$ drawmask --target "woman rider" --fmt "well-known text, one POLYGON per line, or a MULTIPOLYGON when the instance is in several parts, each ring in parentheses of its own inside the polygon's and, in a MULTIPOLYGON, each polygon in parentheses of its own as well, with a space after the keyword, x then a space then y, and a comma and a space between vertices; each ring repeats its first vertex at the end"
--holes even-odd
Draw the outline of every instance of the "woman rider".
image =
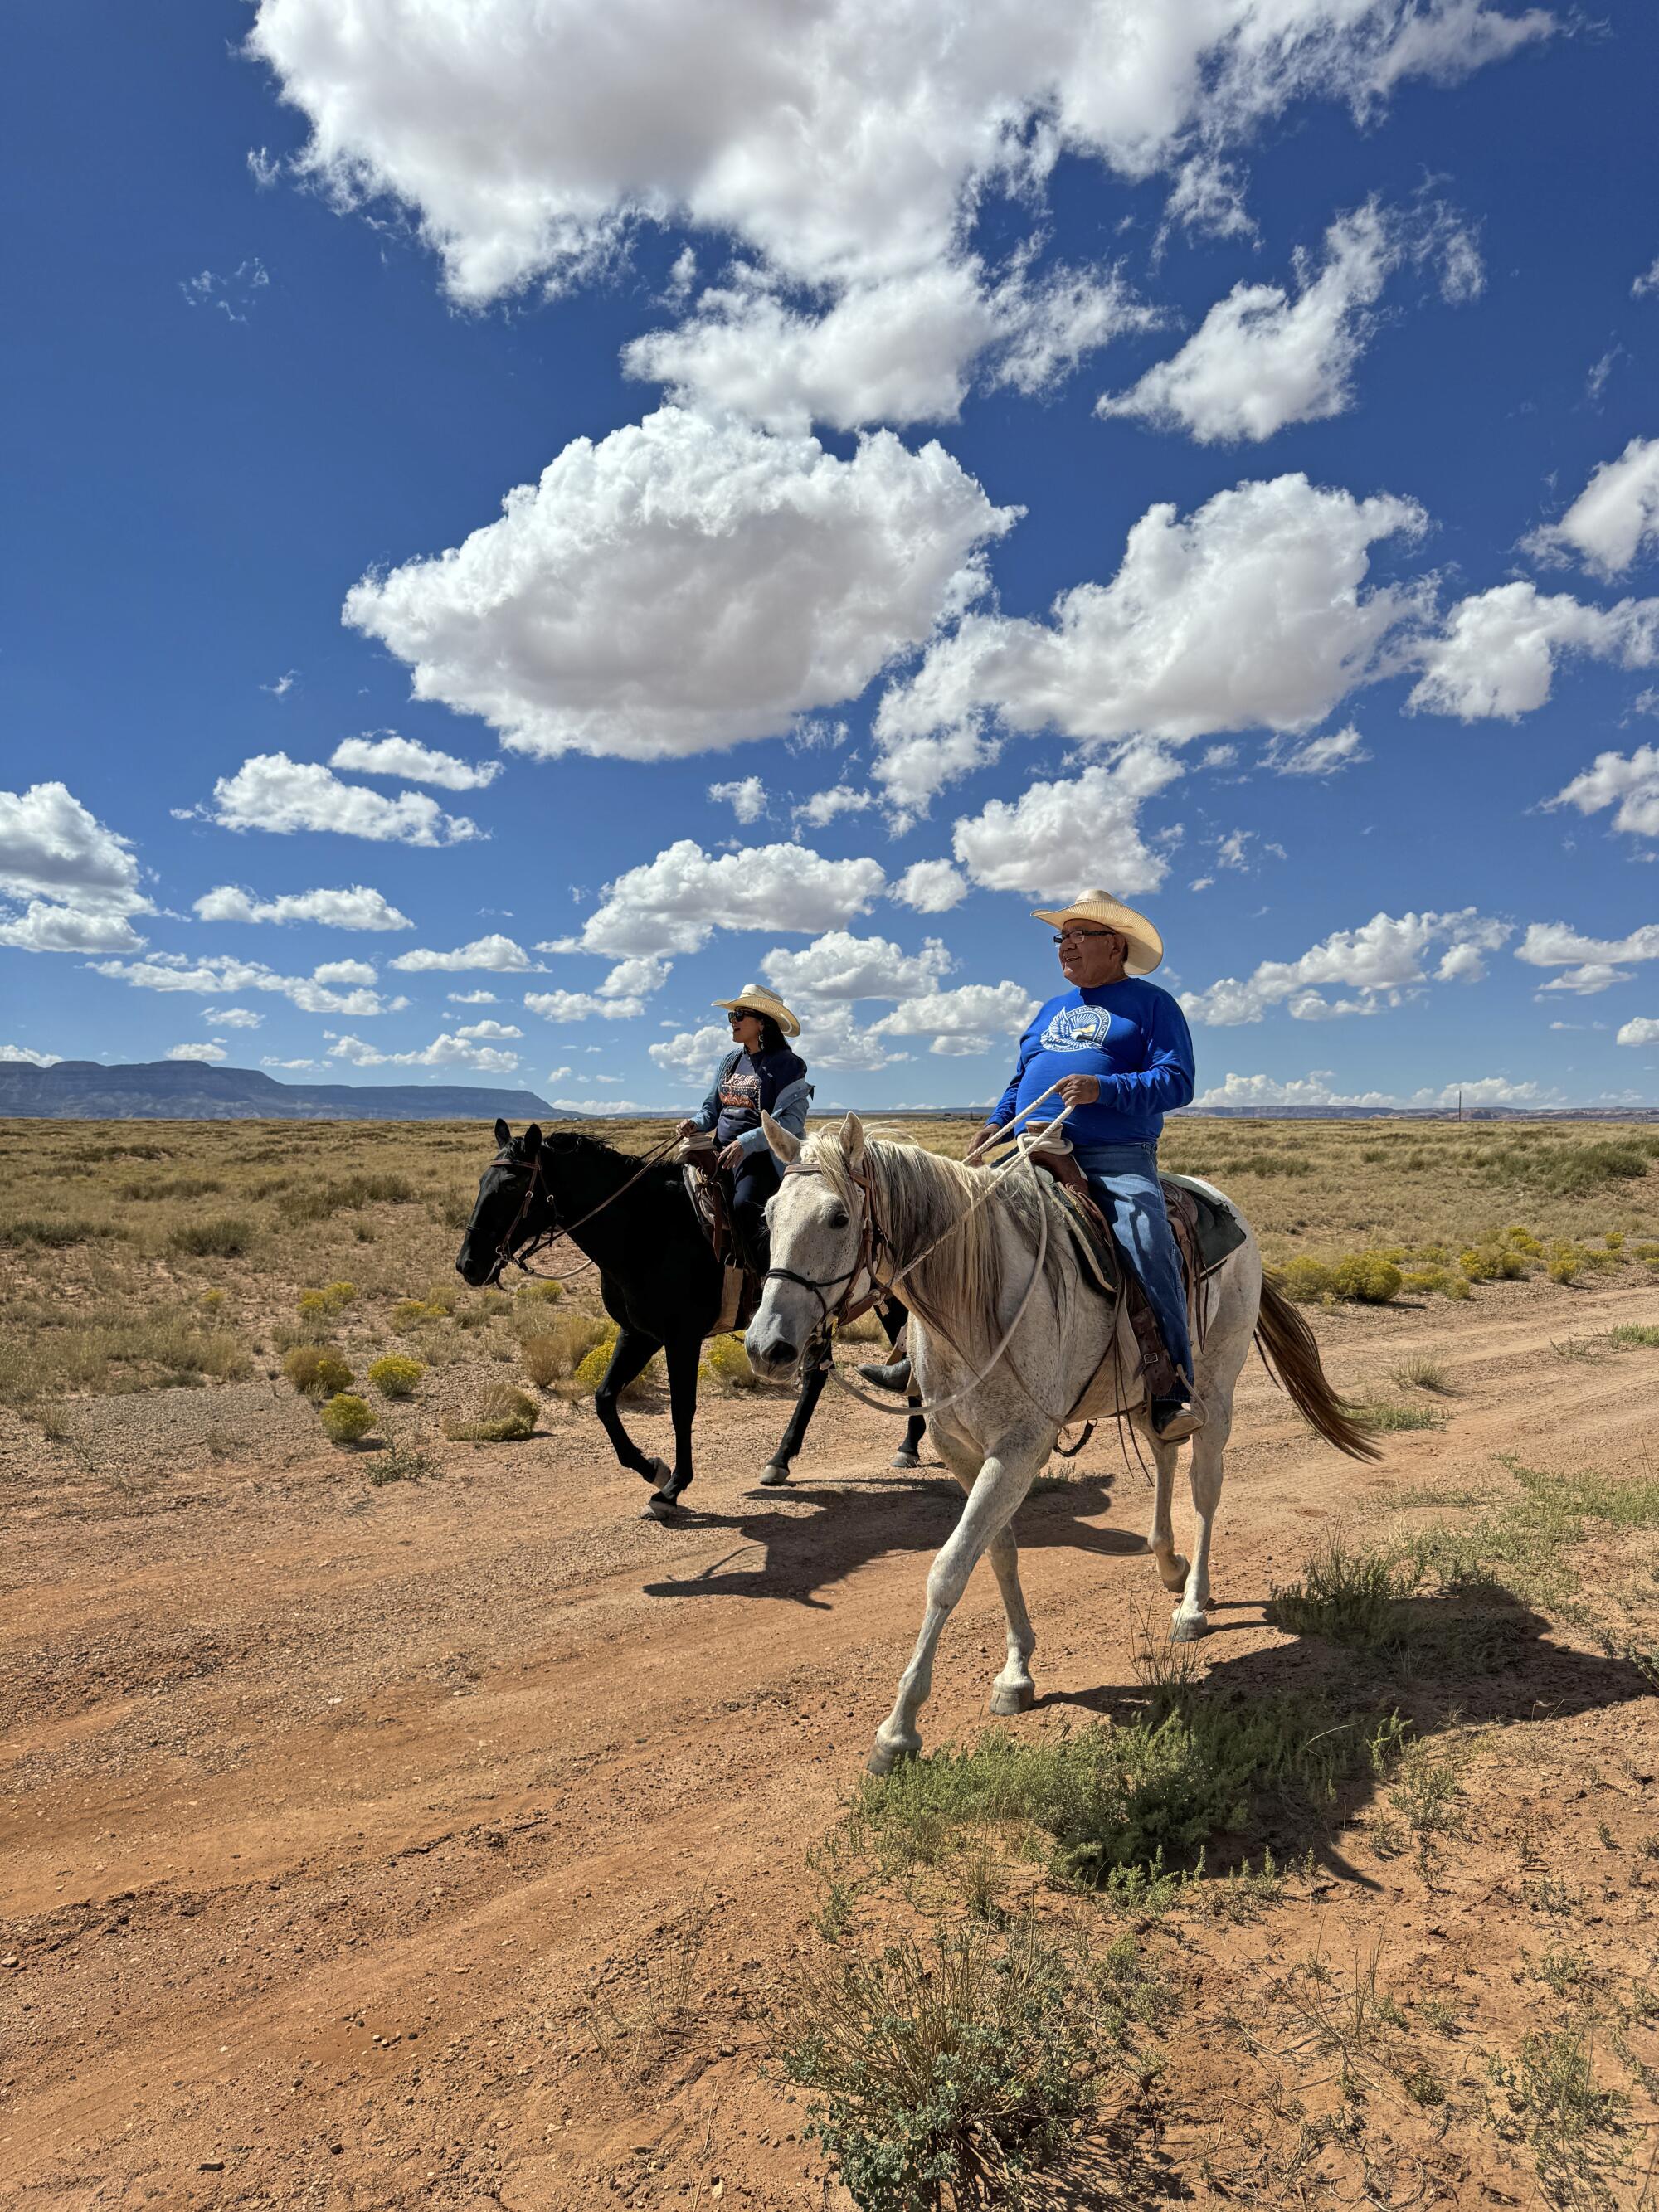
POLYGON ((770 1261, 764 1206, 779 1185, 780 1173, 760 1124, 763 1109, 798 1139, 804 1134, 811 1092, 805 1064, 785 1042, 799 1035, 799 1022, 774 993, 752 984, 733 1000, 713 1002, 728 1012, 733 1046, 719 1064, 709 1091, 698 1112, 677 1125, 681 1137, 712 1131, 716 1141, 718 1165, 733 1177, 732 1226, 738 1255, 745 1265, 763 1273, 770 1261))

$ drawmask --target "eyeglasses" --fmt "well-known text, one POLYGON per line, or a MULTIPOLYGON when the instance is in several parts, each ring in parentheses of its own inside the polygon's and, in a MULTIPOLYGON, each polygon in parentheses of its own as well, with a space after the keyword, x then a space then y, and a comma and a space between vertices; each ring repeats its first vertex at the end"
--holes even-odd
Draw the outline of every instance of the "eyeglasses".
POLYGON ((1073 929, 1054 936, 1052 941, 1058 947, 1074 941, 1115 936, 1115 933, 1108 930, 1096 929, 1073 929))

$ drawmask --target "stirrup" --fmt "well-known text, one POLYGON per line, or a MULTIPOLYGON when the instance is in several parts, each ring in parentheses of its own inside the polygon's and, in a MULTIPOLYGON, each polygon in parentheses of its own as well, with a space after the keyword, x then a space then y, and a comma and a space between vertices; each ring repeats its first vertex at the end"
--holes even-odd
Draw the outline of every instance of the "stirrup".
POLYGON ((1205 1414, 1199 1406, 1178 1401, 1152 1401, 1148 1406, 1149 1419, 1154 1435, 1160 1442, 1174 1443, 1188 1440, 1205 1426, 1205 1414))
POLYGON ((906 1356, 888 1364, 871 1363, 860 1364, 855 1370, 859 1376, 877 1387, 900 1395, 908 1395, 911 1381, 911 1363, 906 1356))

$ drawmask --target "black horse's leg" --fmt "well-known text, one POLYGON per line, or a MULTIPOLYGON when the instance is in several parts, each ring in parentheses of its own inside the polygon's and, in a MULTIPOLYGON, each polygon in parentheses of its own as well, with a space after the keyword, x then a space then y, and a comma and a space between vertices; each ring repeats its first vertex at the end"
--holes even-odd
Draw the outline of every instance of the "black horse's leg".
POLYGON ((829 1364, 822 1346, 816 1341, 808 1352, 808 1364, 784 1436, 759 1479, 764 1486, 780 1486, 789 1480, 793 1461, 801 1449, 805 1435, 828 1378, 829 1364))
MULTIPOLYGON (((920 1448, 926 1431, 926 1420, 916 1409, 921 1401, 915 1390, 906 1393, 911 1411, 903 1441, 895 1453, 890 1463, 895 1468, 911 1469, 920 1465, 920 1448)), ((890 1296, 878 1307, 878 1316, 888 1338, 890 1349, 896 1341, 908 1318, 908 1310, 897 1297, 890 1296)))
POLYGON ((694 1479, 692 1441, 702 1346, 700 1338, 682 1336, 671 1340, 666 1347, 672 1421, 675 1437, 675 1462, 672 1475, 661 1484, 649 1502, 648 1511, 672 1509, 694 1479))
POLYGON ((608 1368, 595 1394, 594 1407, 621 1463, 654 1485, 663 1477, 662 1462, 643 1455, 628 1435, 618 1415, 617 1403, 621 1392, 640 1373, 659 1346, 659 1340, 628 1324, 621 1328, 608 1368))

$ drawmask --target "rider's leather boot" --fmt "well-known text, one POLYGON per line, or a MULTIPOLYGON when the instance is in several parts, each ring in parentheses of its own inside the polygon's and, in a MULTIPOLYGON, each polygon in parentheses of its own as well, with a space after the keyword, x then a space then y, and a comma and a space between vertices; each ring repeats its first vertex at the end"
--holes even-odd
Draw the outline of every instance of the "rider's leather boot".
POLYGON ((855 1370, 860 1376, 878 1388, 902 1395, 908 1394, 911 1379, 911 1364, 908 1356, 903 1356, 888 1364, 870 1363, 860 1364, 855 1370))

